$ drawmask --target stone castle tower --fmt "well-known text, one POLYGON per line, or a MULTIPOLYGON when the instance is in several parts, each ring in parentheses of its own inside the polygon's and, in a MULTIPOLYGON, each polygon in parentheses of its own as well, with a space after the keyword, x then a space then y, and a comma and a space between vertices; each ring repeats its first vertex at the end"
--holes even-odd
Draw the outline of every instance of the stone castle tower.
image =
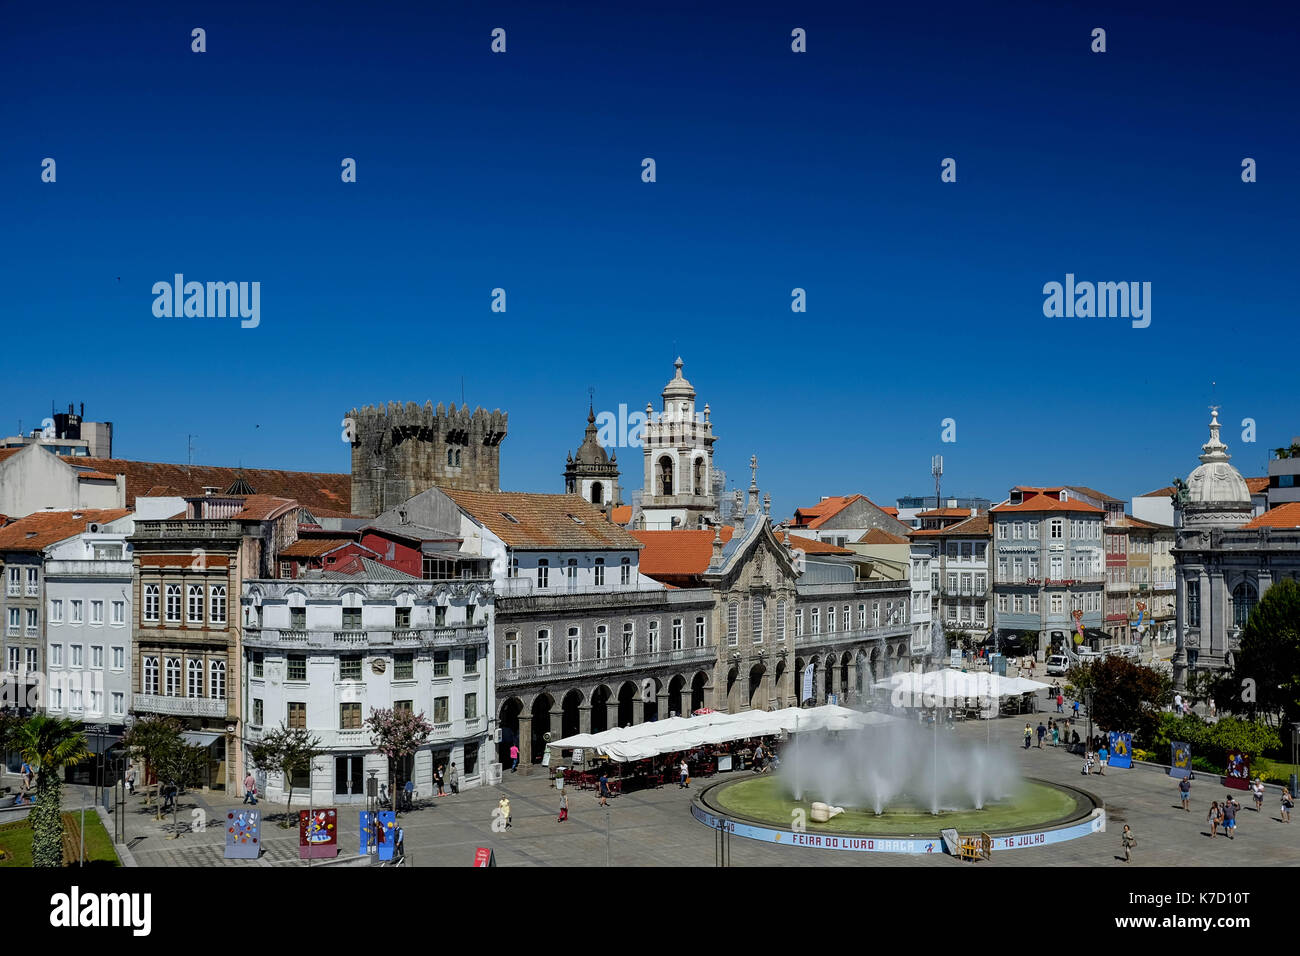
POLYGON ((352 423, 351 513, 373 517, 434 486, 476 491, 499 491, 499 447, 507 433, 507 415, 498 409, 490 413, 479 407, 471 413, 467 406, 446 408, 442 405, 391 402, 386 406, 367 406, 347 413, 352 423))

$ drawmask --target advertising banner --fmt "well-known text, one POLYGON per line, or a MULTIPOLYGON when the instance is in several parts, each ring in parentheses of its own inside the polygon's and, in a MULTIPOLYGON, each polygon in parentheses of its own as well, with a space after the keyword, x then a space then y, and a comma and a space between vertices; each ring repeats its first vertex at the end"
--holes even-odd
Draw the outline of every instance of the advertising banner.
POLYGON ((337 856, 338 846, 337 810, 333 808, 299 811, 299 847, 300 859, 317 858, 331 858, 337 856))
POLYGON ((1191 749, 1189 743, 1173 741, 1171 745, 1171 763, 1170 776, 1181 779, 1189 777, 1192 771, 1191 764, 1191 749))
POLYGON ((1108 734, 1110 755, 1107 767, 1115 768, 1128 769, 1132 767, 1132 734, 1112 731, 1108 734))
POLYGON ((1230 788, 1244 790, 1248 789, 1250 774, 1250 755, 1229 750, 1227 754, 1227 770, 1224 781, 1225 785, 1230 788))
POLYGON ((378 814, 378 825, 375 830, 378 843, 378 856, 381 861, 387 861, 393 859, 397 826, 396 821, 396 813, 392 811, 383 811, 378 814))
POLYGON ((261 851, 260 836, 260 810, 248 810, 234 811, 227 811, 224 859, 257 859, 261 851))

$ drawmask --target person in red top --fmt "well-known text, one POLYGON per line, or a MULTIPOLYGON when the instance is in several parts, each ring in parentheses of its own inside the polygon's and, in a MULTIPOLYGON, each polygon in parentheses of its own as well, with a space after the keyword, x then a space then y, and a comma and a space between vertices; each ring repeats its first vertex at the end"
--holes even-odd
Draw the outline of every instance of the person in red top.
POLYGON ((519 749, 516 744, 512 744, 510 748, 510 755, 512 763, 511 770, 512 773, 516 772, 519 760, 519 749))

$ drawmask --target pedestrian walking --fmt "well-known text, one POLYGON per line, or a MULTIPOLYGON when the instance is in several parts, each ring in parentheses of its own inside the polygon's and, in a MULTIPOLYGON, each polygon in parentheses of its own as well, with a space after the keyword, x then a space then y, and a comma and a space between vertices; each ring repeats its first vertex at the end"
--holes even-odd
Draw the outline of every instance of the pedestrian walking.
POLYGON ((257 791, 255 778, 250 770, 247 774, 244 780, 244 785, 245 793, 242 803, 250 803, 255 806, 257 805, 257 791))
POLYGON ((512 818, 510 802, 508 798, 503 796, 497 805, 502 817, 505 821, 505 828, 512 828, 512 818))
POLYGON ((599 806, 608 807, 609 785, 606 773, 603 770, 598 782, 598 790, 599 806))
POLYGON ((1109 756, 1109 750, 1103 742, 1097 751, 1098 763, 1098 775, 1104 775, 1104 767, 1108 764, 1109 756))
POLYGON ((1095 755, 1092 751, 1088 751, 1085 753, 1083 766, 1081 770, 1081 775, 1088 776, 1092 774, 1095 759, 1095 755))
POLYGON ((1288 789, 1284 787, 1281 796, 1281 820, 1285 823, 1290 823, 1290 812, 1293 806, 1294 801, 1292 795, 1288 789))
POLYGON ((1072 708, 1073 718, 1077 720, 1079 716, 1080 708, 1080 704, 1077 699, 1073 701, 1072 708))
POLYGON ((1056 698, 1056 713, 1064 713, 1063 706, 1064 698, 1058 687, 1056 698))
POLYGON ((1261 779, 1257 777, 1253 782, 1251 788, 1254 799, 1256 812, 1262 812, 1262 808, 1264 799, 1264 786, 1261 779))
POLYGON ((452 762, 449 772, 448 779, 450 790, 453 795, 458 794, 459 790, 459 777, 456 765, 452 762))
POLYGON ((680 764, 679 789, 689 787, 689 770, 687 760, 683 757, 680 764))
POLYGON ((1217 838, 1217 834, 1218 828, 1223 819, 1222 811, 1217 800, 1212 802, 1211 806, 1207 815, 1207 822, 1211 827, 1211 838, 1217 838))
POLYGON ((1053 720, 1051 728, 1051 746, 1055 748, 1059 745, 1060 729, 1053 720))
POLYGON ((1234 839, 1234 834, 1236 826, 1236 815, 1239 805, 1229 794, 1225 799, 1221 809, 1222 821, 1225 833, 1229 839, 1234 839))
POLYGON ((565 822, 568 818, 568 809, 567 792, 562 790, 559 812, 557 822, 565 822))
POLYGON ((1038 749, 1042 749, 1044 739, 1047 733, 1047 727, 1040 721, 1040 722, 1036 729, 1038 749))
POLYGON ((136 779, 136 772, 133 765, 128 768, 125 781, 128 794, 134 795, 134 790, 136 779))
POLYGON ((444 765, 438 765, 435 774, 435 781, 437 788, 437 796, 441 797, 446 795, 444 783, 444 765))
POLYGON ((1181 693, 1175 693, 1173 701, 1173 710, 1176 715, 1181 715, 1183 712, 1183 705, 1181 693))
POLYGON ((1131 849, 1136 846, 1136 839, 1129 825, 1125 824, 1123 828, 1121 839, 1122 847, 1124 854, 1124 862, 1131 862, 1131 849))
POLYGON ((394 843, 394 854, 393 861, 404 860, 405 855, 404 838, 404 827, 397 827, 394 843))
POLYGON ((1190 813, 1189 803, 1191 786, 1189 777, 1185 777, 1180 780, 1178 787, 1182 806, 1185 811, 1190 813))
POLYGON ((519 749, 517 745, 512 743, 509 752, 512 763, 511 768, 512 773, 516 772, 519 760, 519 749))
POLYGON ((1023 731, 1024 749, 1030 749, 1032 737, 1033 735, 1033 731, 1030 724, 1027 722, 1023 731))
POLYGON ((1208 702, 1209 715, 1212 720, 1216 718, 1216 706, 1214 701, 1211 697, 1208 702))

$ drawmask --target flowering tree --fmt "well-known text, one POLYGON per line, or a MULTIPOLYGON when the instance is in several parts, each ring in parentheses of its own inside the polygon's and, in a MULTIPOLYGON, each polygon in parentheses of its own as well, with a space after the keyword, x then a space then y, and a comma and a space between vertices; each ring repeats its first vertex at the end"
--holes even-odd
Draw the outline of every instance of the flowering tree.
POLYGON ((392 797, 394 809, 398 806, 395 790, 395 770, 399 762, 414 755, 433 733, 433 726, 427 721, 423 712, 417 714, 411 710, 372 709, 364 724, 372 736, 372 744, 377 751, 389 758, 390 773, 389 778, 389 792, 392 797))

